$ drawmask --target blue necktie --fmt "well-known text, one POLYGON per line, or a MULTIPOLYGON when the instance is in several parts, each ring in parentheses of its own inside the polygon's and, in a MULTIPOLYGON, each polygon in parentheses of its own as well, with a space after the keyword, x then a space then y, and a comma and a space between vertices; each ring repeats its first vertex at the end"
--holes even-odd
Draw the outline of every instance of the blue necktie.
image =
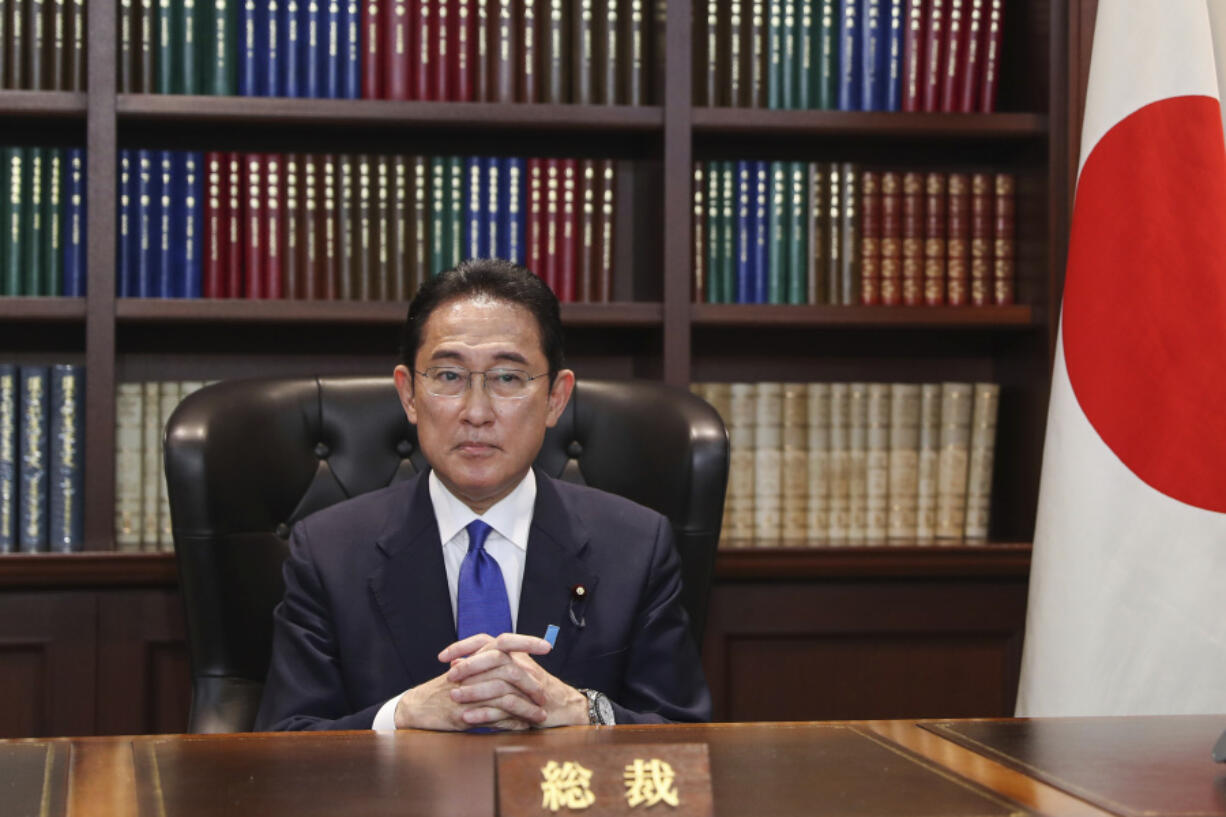
POLYGON ((475 634, 484 633, 495 636, 512 630, 510 608, 502 572, 497 562, 484 548, 485 541, 492 527, 480 520, 475 520, 466 527, 469 537, 469 548, 460 568, 457 596, 457 637, 462 639, 475 634))

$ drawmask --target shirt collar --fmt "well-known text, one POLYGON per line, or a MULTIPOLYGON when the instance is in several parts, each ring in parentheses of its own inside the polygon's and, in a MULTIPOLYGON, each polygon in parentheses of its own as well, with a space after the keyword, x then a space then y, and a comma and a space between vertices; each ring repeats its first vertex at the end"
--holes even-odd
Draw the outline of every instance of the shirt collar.
POLYGON ((480 516, 447 489, 432 469, 428 475, 428 486, 440 534, 440 541, 445 545, 472 521, 480 518, 507 540, 520 549, 526 551, 536 498, 537 488, 534 471, 530 468, 517 486, 505 497, 496 503, 480 516))

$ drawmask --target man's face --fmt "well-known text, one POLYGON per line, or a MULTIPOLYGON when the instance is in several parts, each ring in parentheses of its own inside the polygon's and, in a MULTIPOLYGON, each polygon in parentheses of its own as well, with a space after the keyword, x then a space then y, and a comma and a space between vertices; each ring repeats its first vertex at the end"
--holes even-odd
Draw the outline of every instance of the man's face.
POLYGON ((471 371, 505 368, 524 370, 530 375, 547 375, 529 382, 526 396, 520 399, 491 398, 483 387, 481 375, 472 377, 470 387, 457 397, 432 396, 425 378, 402 365, 395 367, 395 383, 408 419, 416 425, 419 445, 436 474, 451 492, 480 514, 511 492, 526 473, 541 447, 546 428, 554 425, 564 409, 574 383, 573 371, 560 370, 551 389, 548 383, 548 366, 536 320, 524 306, 480 296, 459 298, 439 305, 427 319, 414 362, 418 373, 434 366, 462 367, 471 371))

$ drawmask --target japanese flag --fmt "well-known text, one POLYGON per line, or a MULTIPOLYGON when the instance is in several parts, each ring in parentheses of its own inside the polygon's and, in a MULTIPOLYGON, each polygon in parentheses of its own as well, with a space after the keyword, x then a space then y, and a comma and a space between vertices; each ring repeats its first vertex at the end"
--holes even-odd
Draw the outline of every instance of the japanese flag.
POLYGON ((1018 712, 1019 716, 1226 712, 1226 159, 1214 48, 1213 18, 1226 12, 1220 0, 1099 0, 1060 328, 1054 364, 1033 560, 1018 712))

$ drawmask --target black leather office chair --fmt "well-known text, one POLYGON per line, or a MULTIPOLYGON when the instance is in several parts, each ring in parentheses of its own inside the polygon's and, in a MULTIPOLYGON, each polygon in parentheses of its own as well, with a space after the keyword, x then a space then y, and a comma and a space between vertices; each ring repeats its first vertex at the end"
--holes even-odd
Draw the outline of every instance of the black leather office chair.
MULTIPOLYGON (((283 594, 281 570, 292 524, 308 514, 349 497, 405 479, 427 465, 389 377, 227 381, 207 387, 186 398, 167 423, 165 455, 180 584, 185 605, 193 685, 192 732, 246 731, 252 727, 269 661, 273 610, 283 594)), ((682 603, 688 611, 696 641, 701 645, 728 470, 728 440, 719 416, 707 403, 685 391, 646 381, 608 382, 579 381, 556 428, 550 429, 536 462, 547 474, 626 496, 667 516, 673 525, 683 573, 682 603)))

